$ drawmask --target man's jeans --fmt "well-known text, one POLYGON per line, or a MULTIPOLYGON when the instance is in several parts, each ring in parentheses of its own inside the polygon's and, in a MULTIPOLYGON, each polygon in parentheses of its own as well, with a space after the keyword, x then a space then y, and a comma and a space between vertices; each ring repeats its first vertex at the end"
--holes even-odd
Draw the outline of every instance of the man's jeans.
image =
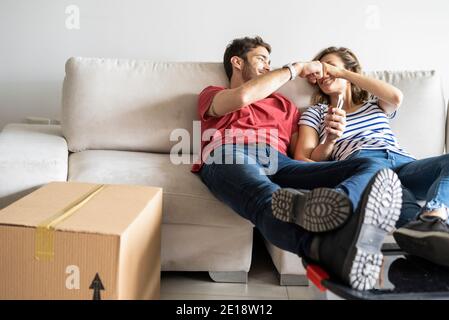
POLYGON ((350 156, 350 159, 359 159, 363 158, 376 159, 385 166, 396 172, 403 186, 403 205, 400 218, 397 224, 398 227, 403 225, 417 217, 421 211, 428 211, 441 208, 449 208, 449 154, 440 156, 418 160, 392 152, 388 150, 361 150, 350 156), (427 201, 422 209, 417 203, 417 199, 427 201))
POLYGON ((229 206, 241 216, 251 221, 259 230, 266 239, 279 248, 292 252, 301 256, 308 255, 313 234, 306 231, 294 223, 289 223, 278 220, 272 215, 271 202, 273 192, 281 188, 312 189, 320 187, 336 188, 346 193, 351 201, 353 208, 358 208, 363 192, 371 179, 382 167, 379 162, 364 158, 347 161, 313 163, 293 160, 268 146, 240 145, 225 145, 214 150, 210 157, 221 159, 221 163, 204 164, 200 172, 201 179, 215 196, 229 206), (271 173, 263 174, 264 170, 271 173), (271 169, 275 166, 275 172, 271 169))

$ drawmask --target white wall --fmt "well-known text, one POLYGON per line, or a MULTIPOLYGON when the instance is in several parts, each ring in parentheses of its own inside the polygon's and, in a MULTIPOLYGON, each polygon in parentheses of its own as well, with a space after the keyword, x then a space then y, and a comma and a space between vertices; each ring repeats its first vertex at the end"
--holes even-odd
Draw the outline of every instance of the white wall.
POLYGON ((406 69, 438 69, 443 74, 446 96, 449 96, 449 35, 449 2, 440 0, 324 0, 320 1, 298 0, 228 0, 224 1, 206 0, 70 0, 0 0, 0 129, 8 122, 21 121, 27 116, 38 116, 58 119, 60 112, 61 86, 64 75, 64 63, 69 56, 90 56, 149 59, 159 61, 221 61, 224 48, 231 39, 246 35, 260 35, 273 46, 272 63, 278 66, 293 60, 307 60, 324 47, 336 44, 350 47, 358 54, 366 70, 383 69, 397 70, 406 69), (66 28, 66 21, 69 16, 65 11, 68 5, 76 5, 80 11, 80 30, 70 30, 66 28))

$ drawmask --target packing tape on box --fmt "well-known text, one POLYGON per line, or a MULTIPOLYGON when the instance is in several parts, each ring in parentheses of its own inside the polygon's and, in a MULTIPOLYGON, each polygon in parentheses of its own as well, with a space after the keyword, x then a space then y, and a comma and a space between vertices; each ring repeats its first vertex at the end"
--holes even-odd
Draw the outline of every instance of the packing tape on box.
POLYGON ((56 226, 68 218, 75 212, 93 198, 97 194, 105 188, 105 185, 98 185, 84 195, 74 201, 59 212, 38 225, 36 230, 35 251, 35 258, 38 260, 52 260, 54 256, 54 235, 56 226))

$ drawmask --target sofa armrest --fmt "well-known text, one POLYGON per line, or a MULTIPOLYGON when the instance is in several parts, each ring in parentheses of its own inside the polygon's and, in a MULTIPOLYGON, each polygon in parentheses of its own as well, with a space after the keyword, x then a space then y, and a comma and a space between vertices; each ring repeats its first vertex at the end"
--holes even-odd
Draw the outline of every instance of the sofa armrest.
POLYGON ((50 181, 66 181, 68 170, 68 147, 59 125, 8 124, 0 134, 0 208, 2 208, 50 181))

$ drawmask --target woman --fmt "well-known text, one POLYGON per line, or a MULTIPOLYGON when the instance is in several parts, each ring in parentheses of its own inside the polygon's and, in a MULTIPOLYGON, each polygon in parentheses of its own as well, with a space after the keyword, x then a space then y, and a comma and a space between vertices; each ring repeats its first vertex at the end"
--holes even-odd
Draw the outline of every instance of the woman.
POLYGON ((317 86, 313 101, 314 105, 303 114, 300 121, 299 138, 295 152, 295 160, 316 161, 339 160, 367 157, 377 159, 385 166, 396 172, 404 188, 403 207, 398 226, 402 226, 408 222, 414 220, 395 232, 395 239, 403 249, 443 265, 449 266, 449 238, 448 219, 449 197, 449 155, 417 160, 400 147, 388 121, 395 116, 402 101, 402 94, 400 90, 383 81, 371 78, 362 74, 360 64, 355 54, 346 48, 330 47, 319 53, 314 60, 318 60, 323 64, 324 77, 318 80, 308 79, 317 86), (342 109, 336 108, 340 96, 344 101, 342 109), (415 199, 426 200, 422 209, 417 203, 415 199), (428 240, 422 242, 418 238, 428 240), (440 254, 441 250, 445 250, 444 254, 440 254))

